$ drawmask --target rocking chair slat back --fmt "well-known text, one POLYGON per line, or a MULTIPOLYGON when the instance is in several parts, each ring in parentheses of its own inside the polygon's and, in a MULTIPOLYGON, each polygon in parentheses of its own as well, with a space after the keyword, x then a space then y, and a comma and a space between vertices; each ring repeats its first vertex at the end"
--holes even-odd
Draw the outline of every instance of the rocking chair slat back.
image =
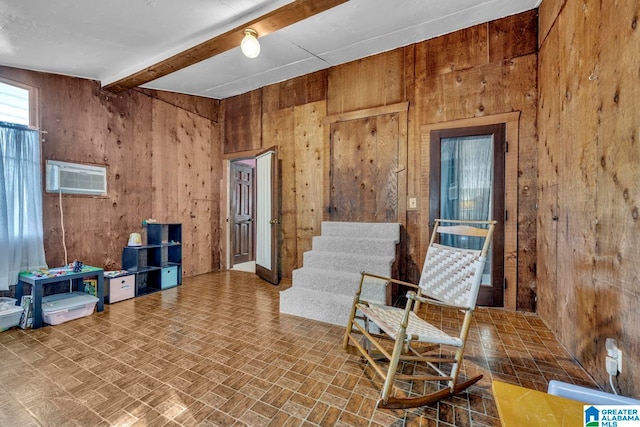
POLYGON ((429 247, 419 284, 422 295, 453 305, 472 309, 475 305, 481 280, 482 273, 485 263, 480 250, 473 250, 456 248, 434 243, 429 247))

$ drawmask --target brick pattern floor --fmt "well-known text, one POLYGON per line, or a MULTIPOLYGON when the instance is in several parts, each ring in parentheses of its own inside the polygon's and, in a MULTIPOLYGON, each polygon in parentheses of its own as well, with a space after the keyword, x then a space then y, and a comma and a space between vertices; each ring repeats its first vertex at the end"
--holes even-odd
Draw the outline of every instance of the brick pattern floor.
MULTIPOLYGON (((463 376, 484 373, 485 378, 462 394, 422 408, 392 411, 375 409, 380 383, 371 368, 341 350, 344 328, 279 313, 279 291, 289 285, 271 286, 250 273, 231 271, 185 278, 183 286, 106 306, 104 312, 56 326, 46 326, 37 330, 13 329, 0 334, 0 426, 451 426, 500 426, 490 382, 495 379, 545 391, 549 380, 554 379, 595 387, 593 382, 535 315, 482 308, 477 310, 467 349, 463 376)), ((432 312, 429 319, 445 330, 461 321, 457 311, 432 312)))

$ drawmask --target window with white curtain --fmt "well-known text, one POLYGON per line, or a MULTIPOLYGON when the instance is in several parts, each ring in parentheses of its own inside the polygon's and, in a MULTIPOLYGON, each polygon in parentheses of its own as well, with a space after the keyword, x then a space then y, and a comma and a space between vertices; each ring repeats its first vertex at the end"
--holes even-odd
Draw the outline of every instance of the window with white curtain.
POLYGON ((32 89, 19 85, 14 86, 5 82, 0 82, 0 255, 0 290, 8 290, 10 285, 16 284, 19 272, 39 268, 46 267, 43 239, 42 212, 42 181, 39 131, 30 128, 34 119, 31 113, 32 89))

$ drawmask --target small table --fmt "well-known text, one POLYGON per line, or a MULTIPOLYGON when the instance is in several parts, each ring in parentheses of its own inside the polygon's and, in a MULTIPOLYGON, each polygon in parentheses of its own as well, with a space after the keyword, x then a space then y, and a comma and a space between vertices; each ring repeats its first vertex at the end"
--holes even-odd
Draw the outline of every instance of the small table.
POLYGON ((585 403, 510 384, 497 381, 492 381, 492 387, 500 418, 503 427, 519 427, 523 426, 534 427, 540 426, 549 427, 565 427, 583 425, 585 403))
POLYGON ((42 327, 43 322, 42 317, 42 299, 44 295, 44 286, 49 284, 58 283, 71 280, 75 289, 82 290, 82 279, 89 277, 97 277, 96 296, 98 298, 97 307, 98 312, 104 311, 104 270, 100 268, 85 265, 80 272, 73 272, 73 268, 64 267, 45 270, 42 275, 37 275, 30 272, 20 272, 18 279, 18 283, 16 287, 16 299, 20 302, 24 292, 23 288, 25 284, 30 284, 32 288, 33 320, 32 328, 35 329, 42 327))

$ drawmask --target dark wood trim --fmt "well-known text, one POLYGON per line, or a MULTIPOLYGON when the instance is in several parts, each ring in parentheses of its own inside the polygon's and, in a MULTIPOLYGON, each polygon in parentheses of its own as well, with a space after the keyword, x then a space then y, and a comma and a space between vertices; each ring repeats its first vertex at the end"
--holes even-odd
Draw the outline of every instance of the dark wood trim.
POLYGON ((252 28, 258 33, 258 37, 264 36, 296 23, 344 3, 349 0, 295 0, 295 1, 215 37, 123 78, 103 86, 104 89, 114 93, 119 93, 157 79, 232 49, 239 46, 244 36, 244 29, 252 28))

